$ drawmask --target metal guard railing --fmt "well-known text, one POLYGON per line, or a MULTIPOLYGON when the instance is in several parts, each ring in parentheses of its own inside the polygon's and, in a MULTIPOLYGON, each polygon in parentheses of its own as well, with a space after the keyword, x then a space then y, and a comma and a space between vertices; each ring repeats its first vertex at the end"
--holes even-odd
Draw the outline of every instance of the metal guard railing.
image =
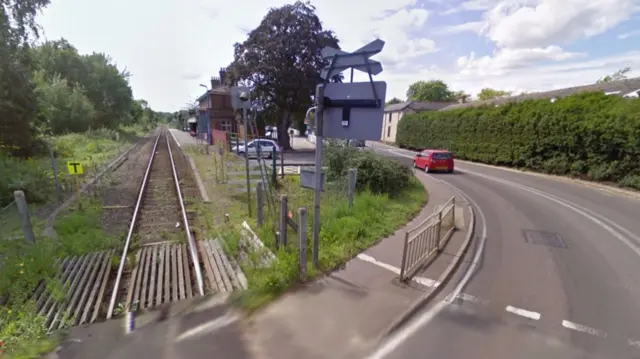
POLYGON ((440 210, 434 213, 422 221, 412 229, 407 230, 405 235, 400 273, 400 280, 403 281, 412 277, 419 268, 429 259, 441 251, 455 230, 455 197, 451 197, 440 210))

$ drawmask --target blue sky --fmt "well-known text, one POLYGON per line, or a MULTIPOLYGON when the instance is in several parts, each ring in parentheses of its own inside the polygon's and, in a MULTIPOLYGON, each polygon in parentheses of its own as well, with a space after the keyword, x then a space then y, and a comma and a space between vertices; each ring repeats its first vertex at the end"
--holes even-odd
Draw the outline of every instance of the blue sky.
MULTIPOLYGON (((335 31, 344 50, 351 51, 378 37, 386 41, 385 49, 374 58, 382 62, 385 71, 376 77, 388 83, 387 98, 396 97, 403 99, 408 85, 417 80, 442 79, 454 90, 463 90, 473 95, 485 86, 519 93, 547 90, 592 83, 603 76, 625 67, 632 67, 631 76, 640 76, 640 0, 326 0, 312 0, 325 27, 335 31)), ((154 109, 172 111, 182 107, 199 96, 212 75, 232 61, 233 43, 243 41, 246 29, 254 28, 269 8, 288 3, 280 0, 246 0, 241 3, 218 0, 148 0, 124 1, 52 0, 52 4, 38 18, 47 39, 67 38, 83 53, 98 51, 110 54, 122 69, 126 67, 133 75, 131 82, 135 97, 146 99, 154 109)), ((366 79, 361 75, 356 75, 356 81, 366 79)))

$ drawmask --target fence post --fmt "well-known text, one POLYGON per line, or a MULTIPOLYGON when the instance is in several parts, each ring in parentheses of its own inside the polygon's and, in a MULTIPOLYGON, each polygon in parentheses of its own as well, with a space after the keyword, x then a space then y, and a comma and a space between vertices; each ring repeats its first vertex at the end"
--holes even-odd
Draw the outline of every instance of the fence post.
POLYGON ((280 235, 280 245, 284 247, 287 245, 287 226, 288 204, 288 198, 285 194, 281 196, 280 207, 279 225, 280 235))
POLYGON ((62 197, 61 190, 59 182, 57 170, 57 166, 55 161, 55 157, 53 145, 49 142, 50 158, 50 162, 54 177, 56 192, 58 203, 62 203, 62 197))
POLYGON ((277 161, 277 154, 276 149, 277 148, 273 147, 272 152, 272 180, 273 186, 276 186, 277 176, 277 164, 276 159, 277 161))
POLYGON ((27 203, 25 197, 24 192, 18 190, 14 192, 14 199, 15 199, 22 227, 23 233, 25 237, 25 241, 30 244, 35 243, 35 237, 30 219, 27 203))
POLYGON ((256 198, 257 210, 256 208, 257 216, 257 226, 260 227, 263 225, 263 185, 262 181, 258 181, 257 183, 256 192, 256 198))
POLYGON ((307 274, 307 217, 306 208, 298 208, 298 215, 299 225, 298 229, 299 243, 299 250, 298 255, 300 280, 306 280, 307 274))
POLYGON ((406 272, 406 268, 407 262, 406 264, 407 259, 407 255, 409 243, 409 232, 405 232, 405 235, 403 249, 402 259, 400 271, 400 281, 404 281, 404 276, 406 272))
POLYGON ((455 215, 456 206, 455 203, 455 197, 456 196, 452 197, 452 217, 453 227, 456 228, 455 215))
POLYGON ((348 169, 348 208, 351 209, 353 205, 354 195, 355 194, 356 180, 357 169, 348 169))
POLYGON ((284 153, 281 153, 280 156, 281 172, 281 178, 283 179, 285 174, 284 169, 284 153))
POLYGON ((443 237, 442 234, 442 212, 444 208, 438 212, 437 231, 437 236, 438 234, 437 241, 437 248, 438 252, 441 251, 441 242, 443 237))

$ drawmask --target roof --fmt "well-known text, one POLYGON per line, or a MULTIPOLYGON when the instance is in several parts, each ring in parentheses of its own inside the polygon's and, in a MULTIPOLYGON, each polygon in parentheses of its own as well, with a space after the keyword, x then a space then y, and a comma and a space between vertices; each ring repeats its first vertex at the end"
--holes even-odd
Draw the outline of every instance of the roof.
POLYGON ((444 110, 473 107, 493 104, 498 105, 510 102, 518 102, 535 99, 544 99, 559 98, 586 92, 596 92, 601 91, 607 94, 629 97, 634 97, 633 94, 640 90, 640 77, 625 80, 606 83, 593 84, 589 85, 573 87, 562 89, 544 92, 531 93, 522 95, 490 100, 479 101, 475 101, 468 103, 451 105, 443 109, 444 110))
POLYGON ((206 99, 207 96, 212 93, 215 94, 227 94, 231 91, 229 86, 225 85, 219 85, 210 90, 208 90, 199 97, 196 101, 197 102, 201 102, 206 99))
POLYGON ((408 108, 409 108, 417 112, 430 110, 433 111, 439 110, 446 107, 451 105, 453 103, 447 102, 442 102, 420 101, 406 101, 401 103, 393 104, 389 105, 385 107, 384 112, 394 112, 403 111, 408 108))

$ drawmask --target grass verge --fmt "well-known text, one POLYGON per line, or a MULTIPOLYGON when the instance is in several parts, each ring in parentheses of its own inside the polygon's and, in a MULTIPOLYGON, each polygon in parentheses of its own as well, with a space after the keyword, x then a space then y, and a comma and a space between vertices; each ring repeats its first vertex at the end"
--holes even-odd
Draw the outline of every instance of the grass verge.
MULTIPOLYGON (((46 141, 53 147, 56 158, 56 164, 60 186, 63 193, 67 194, 76 190, 76 178, 67 173, 66 162, 70 160, 80 161, 83 165, 85 174, 81 177, 87 179, 94 174, 109 160, 113 158, 150 129, 142 126, 133 126, 131 127, 123 127, 118 130, 99 129, 82 133, 74 133, 50 138, 46 141)), ((27 159, 12 158, 0 152, 0 173, 7 173, 12 175, 0 177, 0 208, 13 201, 13 190, 23 190, 30 205, 45 203, 55 199, 56 188, 48 150, 44 148, 41 156, 27 159)))
MULTIPOLYGON (((299 283, 297 256, 297 234, 289 228, 287 235, 289 244, 285 249, 276 250, 275 233, 279 208, 269 211, 265 205, 265 223, 260 229, 255 226, 255 204, 251 204, 253 217, 249 219, 246 195, 235 196, 230 193, 229 186, 221 181, 220 164, 222 159, 229 164, 230 169, 243 164, 231 154, 226 154, 219 158, 212 149, 209 155, 193 147, 185 149, 194 160, 210 197, 214 199, 211 204, 199 204, 197 226, 201 232, 200 238, 223 238, 227 254, 231 257, 238 257, 241 223, 246 220, 266 246, 278 257, 269 268, 258 264, 259 253, 252 253, 249 261, 241 262, 243 270, 248 279, 249 289, 235 296, 236 302, 244 309, 252 311, 261 307, 299 283), (224 213, 229 214, 229 221, 225 222, 224 213)), ((391 234, 417 214, 427 201, 427 194, 423 185, 416 178, 411 178, 407 187, 394 196, 375 194, 365 190, 356 194, 353 208, 349 210, 344 183, 328 185, 321 198, 321 227, 319 249, 319 269, 315 270, 309 262, 308 280, 336 268, 381 239, 391 234)), ((279 180, 280 187, 275 196, 286 194, 288 198, 289 208, 297 222, 297 210, 301 207, 307 207, 307 237, 311 240, 313 209, 313 191, 301 188, 298 176, 285 176, 284 180, 279 180)), ((311 251, 308 250, 308 261, 311 261, 311 251)))
POLYGON ((41 281, 45 281, 47 290, 58 300, 63 300, 66 289, 63 283, 54 279, 57 269, 55 259, 97 251, 119 246, 120 238, 106 235, 99 227, 101 205, 88 199, 81 199, 69 212, 56 219, 55 227, 58 237, 56 241, 43 236, 37 237, 35 244, 29 245, 21 240, 10 240, 0 241, 0 297, 6 302, 0 309, 0 358, 34 358, 55 348, 59 332, 50 337, 45 330, 43 317, 37 314, 34 303, 29 300, 33 291, 41 281))

